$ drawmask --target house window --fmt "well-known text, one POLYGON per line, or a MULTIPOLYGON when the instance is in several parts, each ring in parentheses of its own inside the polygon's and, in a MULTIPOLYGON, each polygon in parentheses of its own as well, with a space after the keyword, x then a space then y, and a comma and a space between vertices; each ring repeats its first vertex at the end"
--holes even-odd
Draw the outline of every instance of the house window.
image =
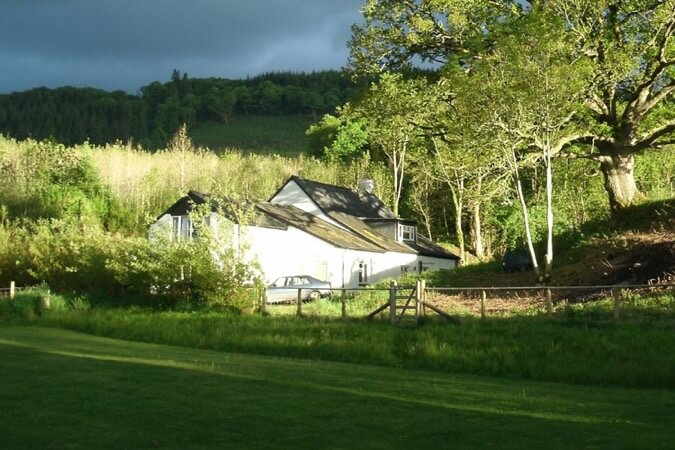
POLYGON ((194 234, 194 230, 192 226, 191 220, 186 216, 173 216, 173 236, 174 240, 178 241, 183 240, 188 240, 192 238, 194 234))
POLYGON ((368 280, 368 265, 364 262, 360 262, 359 264, 359 268, 358 277, 359 285, 363 285, 367 284, 368 280))
POLYGON ((416 241, 416 227, 413 225, 408 225, 398 224, 398 242, 405 241, 416 241))

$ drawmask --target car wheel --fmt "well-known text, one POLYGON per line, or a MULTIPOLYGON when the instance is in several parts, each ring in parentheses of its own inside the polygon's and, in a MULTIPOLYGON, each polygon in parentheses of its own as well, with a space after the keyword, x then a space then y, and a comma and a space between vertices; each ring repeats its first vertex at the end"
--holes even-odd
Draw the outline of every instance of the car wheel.
POLYGON ((315 290, 313 292, 312 290, 310 294, 309 295, 309 299, 312 300, 318 300, 320 297, 320 292, 315 290))

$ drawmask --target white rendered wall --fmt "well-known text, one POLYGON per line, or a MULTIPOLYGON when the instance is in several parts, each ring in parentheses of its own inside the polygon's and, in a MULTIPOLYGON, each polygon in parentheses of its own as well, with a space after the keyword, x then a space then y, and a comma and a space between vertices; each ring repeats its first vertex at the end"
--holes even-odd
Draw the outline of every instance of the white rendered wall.
MULTIPOLYGON (((257 264, 265 281, 269 283, 281 276, 306 274, 331 282, 332 288, 359 288, 360 263, 367 266, 367 280, 369 284, 385 279, 400 276, 404 265, 409 273, 416 272, 421 260, 427 270, 450 269, 456 267, 456 261, 413 254, 393 252, 379 253, 338 248, 301 230, 290 226, 286 229, 275 229, 252 226, 240 226, 214 213, 209 220, 215 237, 225 245, 234 247, 238 253, 242 254, 246 262, 257 264)), ((172 217, 166 214, 151 226, 149 233, 151 237, 160 233, 168 238, 172 236, 172 217)))

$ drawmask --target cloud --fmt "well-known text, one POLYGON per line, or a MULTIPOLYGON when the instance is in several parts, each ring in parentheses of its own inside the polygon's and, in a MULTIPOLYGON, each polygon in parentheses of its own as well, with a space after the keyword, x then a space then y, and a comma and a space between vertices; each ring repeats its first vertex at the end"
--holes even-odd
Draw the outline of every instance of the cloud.
POLYGON ((360 19, 359 10, 363 0, 195 0, 188 2, 181 0, 140 1, 136 0, 4 0, 0 6, 0 59, 3 63, 4 73, 0 73, 0 91, 6 92, 44 85, 52 87, 63 85, 93 86, 108 89, 124 89, 132 92, 142 85, 155 80, 168 80, 173 67, 192 76, 235 78, 275 70, 315 70, 340 67, 346 63, 348 52, 346 46, 352 24, 360 19))

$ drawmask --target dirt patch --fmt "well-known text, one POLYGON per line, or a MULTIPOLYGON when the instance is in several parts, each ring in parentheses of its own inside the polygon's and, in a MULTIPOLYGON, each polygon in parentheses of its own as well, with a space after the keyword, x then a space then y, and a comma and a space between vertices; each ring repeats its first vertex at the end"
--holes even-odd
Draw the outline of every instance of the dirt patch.
MULTIPOLYGON (((545 295, 543 290, 539 292, 514 290, 510 291, 488 292, 484 303, 485 314, 489 316, 513 314, 517 313, 521 314, 530 311, 540 310, 545 307, 545 295)), ((465 314, 477 316, 481 314, 481 292, 467 291, 457 293, 433 292, 427 293, 427 301, 445 311, 451 314, 465 314)))
MULTIPOLYGON (((557 259, 550 286, 590 286, 588 290, 553 290, 552 300, 554 304, 590 301, 610 296, 610 289, 591 288, 593 286, 613 286, 675 284, 675 221, 659 222, 659 227, 645 232, 630 232, 614 237, 595 239, 578 250, 576 255, 569 254, 564 261, 557 259)), ((488 315, 520 313, 545 307, 545 286, 538 290, 487 291, 488 298, 485 304, 485 310, 488 315)), ((465 287, 537 287, 533 272, 507 273, 497 271, 455 272, 449 274, 449 285, 465 287)), ((429 300, 444 310, 454 313, 480 314, 480 292, 464 291, 460 293, 446 291, 433 293, 429 300)), ((648 287, 645 292, 652 291, 648 287)))
POLYGON ((576 263, 571 263, 563 267, 555 273, 555 280, 557 285, 604 285, 655 284, 675 282, 675 233, 662 231, 649 233, 632 233, 615 240, 599 240, 586 247, 582 256, 576 263))

